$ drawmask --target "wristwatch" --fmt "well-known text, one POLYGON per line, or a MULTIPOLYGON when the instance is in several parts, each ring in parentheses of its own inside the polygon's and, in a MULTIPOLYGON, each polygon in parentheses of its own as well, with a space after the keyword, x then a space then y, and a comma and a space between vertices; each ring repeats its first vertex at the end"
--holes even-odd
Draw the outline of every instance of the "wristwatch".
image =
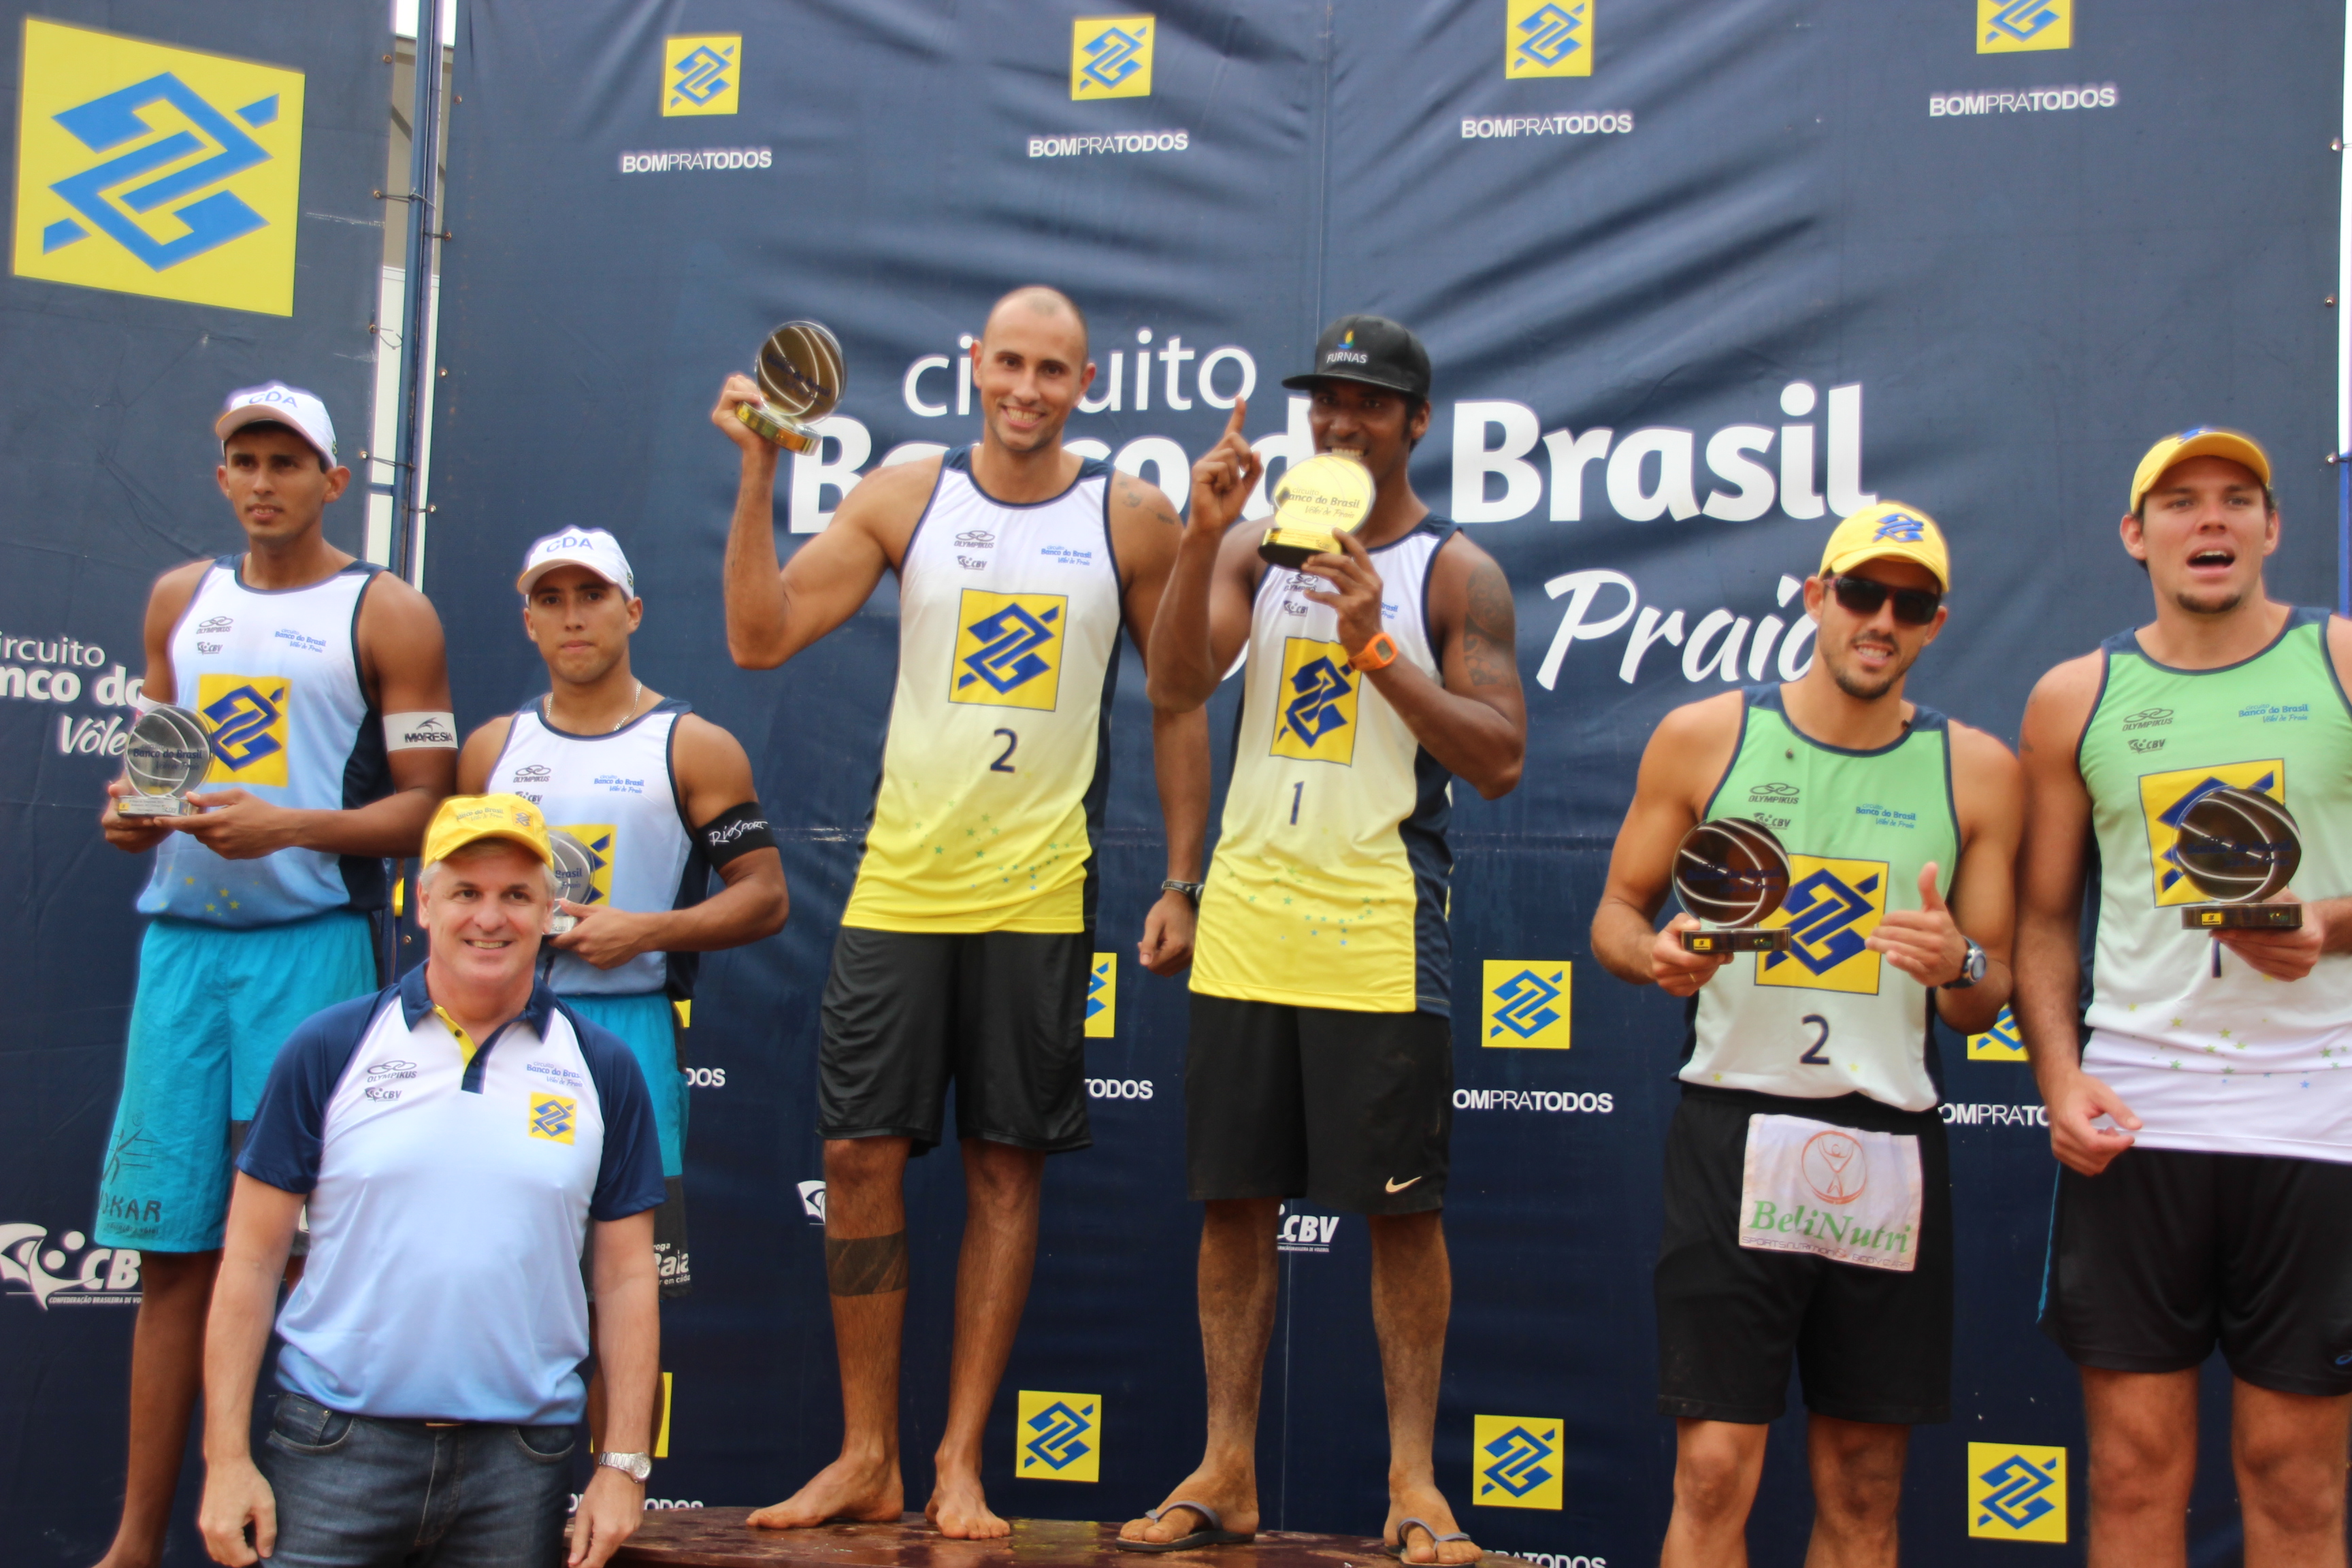
POLYGON ((650 1474, 652 1467, 651 1457, 643 1453, 605 1452, 597 1454, 595 1460, 597 1466, 612 1468, 624 1473, 635 1482, 643 1484, 650 1474))
POLYGON ((1967 947, 1960 975, 1944 984, 1942 989, 1966 989, 1973 986, 1984 978, 1988 965, 1987 956, 1979 942, 1964 936, 1967 947))
POLYGON ((1181 892, 1186 895, 1197 910, 1205 886, 1205 882, 1189 881, 1168 878, 1160 885, 1161 890, 1181 892))
POLYGON ((1349 661, 1353 668, 1365 672, 1376 671, 1395 663, 1400 656, 1400 651, 1392 637, 1384 630, 1376 635, 1364 647, 1352 653, 1349 661))

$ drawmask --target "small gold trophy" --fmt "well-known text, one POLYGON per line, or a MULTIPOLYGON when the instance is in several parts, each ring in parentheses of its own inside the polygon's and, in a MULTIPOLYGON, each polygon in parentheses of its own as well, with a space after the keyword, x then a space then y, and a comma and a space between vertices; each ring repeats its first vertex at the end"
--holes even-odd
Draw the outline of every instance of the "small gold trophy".
POLYGON ((1696 825, 1685 837, 1676 851, 1672 884, 1687 911, 1716 929, 1685 930, 1680 940, 1685 952, 1712 954, 1786 951, 1790 940, 1787 927, 1765 928, 1760 923, 1780 907, 1790 887, 1791 865, 1778 837, 1761 825, 1735 818, 1720 818, 1696 825))
POLYGON ((759 353, 755 375, 764 395, 761 403, 739 405, 736 414, 742 423, 775 445, 798 453, 814 453, 822 439, 812 427, 838 405, 845 389, 845 371, 842 347, 829 329, 813 321, 793 321, 782 325, 770 333, 759 353))
POLYGON ((1374 482, 1361 461, 1352 456, 1335 452, 1317 455, 1287 467, 1271 493, 1275 507, 1273 524, 1265 533, 1258 552, 1265 561, 1296 570, 1313 555, 1339 552, 1338 532, 1354 531, 1370 512, 1375 494, 1374 482))
POLYGON ((2245 929, 2295 930, 2303 926, 2302 905, 2293 901, 2270 901, 2293 878, 2300 865, 2300 828, 2283 803, 2257 791, 2224 785, 2200 796, 2182 816, 2173 858, 2191 885, 2214 901, 2184 906, 2181 912, 2185 930, 2245 929))

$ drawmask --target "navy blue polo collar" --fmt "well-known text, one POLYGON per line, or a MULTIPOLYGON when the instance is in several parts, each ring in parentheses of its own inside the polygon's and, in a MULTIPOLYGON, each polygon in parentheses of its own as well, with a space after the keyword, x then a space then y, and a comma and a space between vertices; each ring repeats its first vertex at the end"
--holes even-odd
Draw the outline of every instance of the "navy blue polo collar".
MULTIPOLYGON (((470 1052, 460 1081, 463 1092, 480 1093, 483 1075, 494 1047, 516 1021, 527 1021, 540 1039, 545 1040, 550 1021, 557 1005, 555 995, 543 979, 538 979, 524 1011, 502 1024, 470 1052)), ((413 1031, 423 1018, 437 1010, 425 984, 426 965, 420 964, 402 978, 398 984, 404 1025, 413 1031)), ((446 1025, 463 1040, 463 1034, 446 1012, 441 1014, 446 1025)))

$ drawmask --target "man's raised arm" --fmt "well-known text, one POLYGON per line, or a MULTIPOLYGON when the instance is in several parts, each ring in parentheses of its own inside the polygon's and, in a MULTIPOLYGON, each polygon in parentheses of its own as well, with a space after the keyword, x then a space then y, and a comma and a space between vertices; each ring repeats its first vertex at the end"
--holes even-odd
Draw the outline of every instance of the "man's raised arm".
POLYGON ((1152 625, 1147 654, 1148 692, 1156 707, 1181 713, 1207 703, 1248 634, 1249 606, 1244 595, 1235 605, 1219 592, 1223 550, 1229 528, 1239 517, 1262 469, 1262 461, 1241 435, 1246 402, 1237 399, 1222 437, 1193 467, 1190 518, 1181 536, 1164 596, 1152 625))

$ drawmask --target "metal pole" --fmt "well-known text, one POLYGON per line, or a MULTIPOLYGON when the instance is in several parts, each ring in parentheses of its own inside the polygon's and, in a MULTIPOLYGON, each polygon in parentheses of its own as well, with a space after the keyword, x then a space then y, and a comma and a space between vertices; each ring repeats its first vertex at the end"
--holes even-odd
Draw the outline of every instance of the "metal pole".
POLYGON ((418 462, 435 367, 429 339, 436 242, 440 237, 439 172, 443 155, 441 119, 442 70, 441 18, 446 6, 453 18, 456 0, 422 0, 418 7, 404 316, 396 431, 392 563, 395 570, 421 589, 423 563, 416 545, 422 502, 418 462))

